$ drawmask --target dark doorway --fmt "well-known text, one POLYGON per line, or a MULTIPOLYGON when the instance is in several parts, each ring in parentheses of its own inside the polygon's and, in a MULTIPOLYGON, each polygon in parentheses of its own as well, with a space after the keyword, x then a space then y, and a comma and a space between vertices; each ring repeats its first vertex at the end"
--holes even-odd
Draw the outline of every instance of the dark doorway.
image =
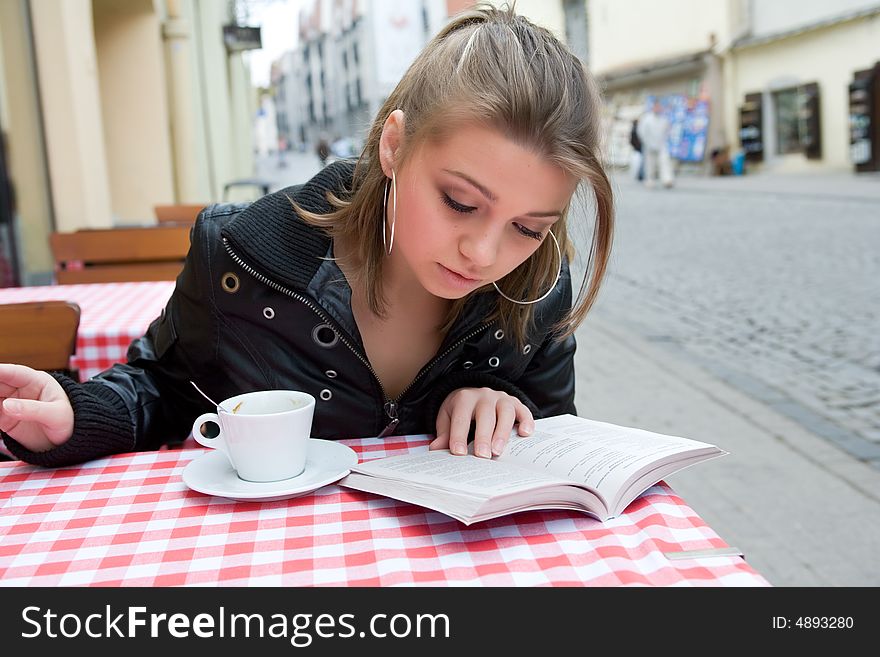
POLYGON ((14 191, 9 174, 6 134, 0 125, 0 287, 11 287, 20 285, 20 274, 15 222, 15 204, 14 191))

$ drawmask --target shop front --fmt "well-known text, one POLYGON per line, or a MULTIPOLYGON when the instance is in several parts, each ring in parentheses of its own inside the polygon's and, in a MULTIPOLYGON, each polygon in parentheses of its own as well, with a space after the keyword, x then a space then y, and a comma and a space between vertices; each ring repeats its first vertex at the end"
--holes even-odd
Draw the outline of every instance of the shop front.
POLYGON ((877 62, 873 67, 855 72, 853 81, 849 86, 849 116, 850 156, 856 172, 868 172, 880 170, 880 62, 877 62))
POLYGON ((658 99, 671 125, 669 145, 671 155, 677 162, 679 167, 689 165, 701 171, 708 166, 707 154, 723 143, 723 125, 711 114, 721 107, 720 60, 709 51, 700 51, 689 55, 608 72, 599 78, 605 95, 606 127, 609 165, 625 168, 630 162, 632 149, 630 138, 634 122, 658 99))

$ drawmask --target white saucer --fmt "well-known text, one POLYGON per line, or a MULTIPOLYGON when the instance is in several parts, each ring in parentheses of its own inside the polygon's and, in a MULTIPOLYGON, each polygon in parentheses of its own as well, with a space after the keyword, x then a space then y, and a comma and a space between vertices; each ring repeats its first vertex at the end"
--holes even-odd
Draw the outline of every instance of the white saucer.
POLYGON ((191 461, 184 469, 182 476, 184 482, 190 489, 202 493, 240 501, 276 501, 300 496, 336 481, 349 474, 350 468, 359 462, 356 453, 349 447, 338 442, 319 439, 310 439, 306 467, 303 473, 295 477, 275 482, 249 482, 239 478, 223 452, 214 450, 191 461))

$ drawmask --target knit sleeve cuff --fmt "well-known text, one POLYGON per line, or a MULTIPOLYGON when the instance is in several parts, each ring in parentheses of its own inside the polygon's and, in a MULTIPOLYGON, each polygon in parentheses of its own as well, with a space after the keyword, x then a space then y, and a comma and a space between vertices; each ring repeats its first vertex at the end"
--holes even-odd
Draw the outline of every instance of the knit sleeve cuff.
POLYGON ((538 408, 524 392, 510 382, 488 373, 472 372, 457 372, 445 378, 436 386, 427 400, 425 422, 432 428, 436 426, 436 420, 440 407, 450 393, 461 388, 478 388, 485 387, 506 393, 519 399, 523 404, 527 406, 535 418, 539 417, 538 408))
POLYGON ((121 397, 108 386, 97 382, 78 383, 68 377, 58 374, 53 374, 68 396, 74 411, 74 429, 71 438, 64 443, 50 450, 39 452, 31 451, 3 432, 2 437, 9 450, 15 457, 32 464, 47 467, 66 466, 134 449, 134 431, 128 410, 121 397))

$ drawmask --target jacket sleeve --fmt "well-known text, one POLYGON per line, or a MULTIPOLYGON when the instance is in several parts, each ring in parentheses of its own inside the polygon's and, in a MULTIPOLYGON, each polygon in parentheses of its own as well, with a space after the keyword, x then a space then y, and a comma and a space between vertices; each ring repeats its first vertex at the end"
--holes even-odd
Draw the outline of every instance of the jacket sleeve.
POLYGON ((212 317, 209 285, 204 281, 206 242, 203 217, 200 217, 191 234, 191 247, 173 293, 161 315, 151 323, 145 335, 132 342, 128 349, 126 363, 115 365, 82 385, 60 375, 56 376, 70 399, 74 412, 74 430, 70 439, 56 448, 42 452, 32 452, 6 434, 2 437, 10 451, 19 459, 38 465, 53 467, 78 463, 116 453, 155 449, 167 442, 182 441, 188 435, 192 419, 209 408, 188 383, 189 379, 198 380, 213 355, 216 327, 212 317), (188 330, 178 333, 183 326, 188 330))
POLYGON ((536 309, 536 324, 543 335, 540 345, 521 376, 514 381, 483 372, 459 372, 446 377, 433 391, 426 406, 427 422, 433 428, 440 407, 448 395, 455 390, 466 387, 486 387, 515 396, 527 406, 536 419, 566 413, 576 414, 574 402, 575 384, 574 369, 575 337, 570 336, 561 340, 550 330, 571 308, 572 294, 570 272, 565 265, 555 293, 548 297, 548 303, 536 309))

